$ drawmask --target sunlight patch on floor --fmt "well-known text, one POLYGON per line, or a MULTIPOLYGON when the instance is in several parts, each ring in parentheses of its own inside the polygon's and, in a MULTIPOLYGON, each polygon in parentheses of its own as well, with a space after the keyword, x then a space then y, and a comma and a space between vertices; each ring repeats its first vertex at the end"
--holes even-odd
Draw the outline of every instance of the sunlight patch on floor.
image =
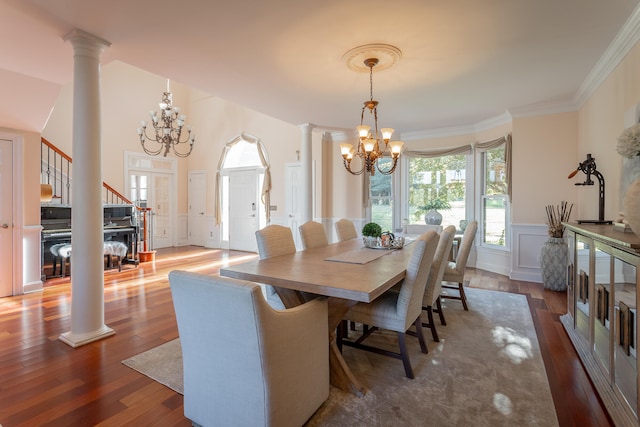
POLYGON ((510 328, 501 326, 496 326, 491 332, 493 341, 497 346, 502 348, 501 352, 507 356, 513 363, 518 364, 527 359, 532 358, 532 345, 530 339, 519 334, 514 330, 510 328))
POLYGON ((512 404, 511 399, 507 396, 501 393, 494 393, 493 404, 497 410, 504 415, 510 415, 512 412, 512 404))

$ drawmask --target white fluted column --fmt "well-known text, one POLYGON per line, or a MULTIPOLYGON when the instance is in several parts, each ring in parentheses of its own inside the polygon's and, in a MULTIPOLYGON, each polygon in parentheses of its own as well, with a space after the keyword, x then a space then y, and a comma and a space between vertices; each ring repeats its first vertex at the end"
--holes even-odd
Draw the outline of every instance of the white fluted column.
POLYGON ((302 201, 301 224, 313 220, 313 209, 312 162, 312 131, 315 125, 309 124, 301 125, 302 134, 301 151, 302 193, 300 196, 302 201))
POLYGON ((74 52, 73 113, 73 131, 72 156, 73 160, 72 193, 72 235, 71 280, 72 299, 71 312, 71 331, 60 335, 61 340, 74 348, 114 334, 115 332, 104 324, 104 286, 103 223, 101 148, 100 91, 100 56, 105 47, 109 47, 111 43, 80 30, 74 30, 63 38, 72 44, 74 52))

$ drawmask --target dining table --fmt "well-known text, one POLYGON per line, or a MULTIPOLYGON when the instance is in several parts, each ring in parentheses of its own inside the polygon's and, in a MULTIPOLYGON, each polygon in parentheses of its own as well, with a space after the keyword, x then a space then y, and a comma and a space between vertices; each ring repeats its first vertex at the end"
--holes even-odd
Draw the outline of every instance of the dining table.
POLYGON ((328 298, 329 352, 330 381, 333 386, 362 397, 367 391, 354 375, 345 360, 337 344, 337 329, 350 307, 360 302, 369 303, 403 280, 412 248, 406 245, 402 248, 366 248, 360 238, 354 238, 349 240, 274 257, 232 265, 220 269, 221 276, 251 281, 273 286, 287 308, 304 303, 311 294, 328 298))

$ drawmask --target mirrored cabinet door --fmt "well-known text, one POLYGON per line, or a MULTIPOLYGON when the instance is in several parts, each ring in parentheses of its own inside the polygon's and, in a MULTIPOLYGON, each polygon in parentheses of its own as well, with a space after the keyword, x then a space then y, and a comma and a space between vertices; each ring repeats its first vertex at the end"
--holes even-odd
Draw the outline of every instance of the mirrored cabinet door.
POLYGON ((593 328, 593 350, 600 365, 608 376, 611 364, 611 348, 612 344, 611 327, 612 319, 610 307, 613 297, 611 283, 612 259, 611 254, 607 252, 606 248, 602 248, 598 242, 596 242, 594 256, 594 276, 593 313, 594 317, 593 328))
POLYGON ((584 236, 576 235, 575 246, 575 282, 574 287, 575 309, 575 326, 578 332, 590 343, 590 306, 589 302, 590 298, 590 285, 589 281, 590 271, 590 257, 592 241, 584 236))
POLYGON ((614 312, 614 343, 613 347, 614 357, 613 365, 614 373, 614 384, 616 392, 622 395, 637 417, 638 406, 637 402, 638 398, 637 351, 638 340, 637 325, 637 287, 638 283, 637 270, 637 258, 631 257, 623 253, 617 255, 614 251, 613 262, 614 312))

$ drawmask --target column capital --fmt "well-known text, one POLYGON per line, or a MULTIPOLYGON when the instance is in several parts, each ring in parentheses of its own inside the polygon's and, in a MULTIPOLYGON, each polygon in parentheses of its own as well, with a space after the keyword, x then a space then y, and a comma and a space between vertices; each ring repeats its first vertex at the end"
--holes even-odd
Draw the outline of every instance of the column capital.
POLYGON ((79 29, 75 29, 67 33, 63 38, 64 41, 70 41, 76 54, 83 54, 89 56, 98 57, 104 49, 111 46, 111 43, 99 37, 79 29))

